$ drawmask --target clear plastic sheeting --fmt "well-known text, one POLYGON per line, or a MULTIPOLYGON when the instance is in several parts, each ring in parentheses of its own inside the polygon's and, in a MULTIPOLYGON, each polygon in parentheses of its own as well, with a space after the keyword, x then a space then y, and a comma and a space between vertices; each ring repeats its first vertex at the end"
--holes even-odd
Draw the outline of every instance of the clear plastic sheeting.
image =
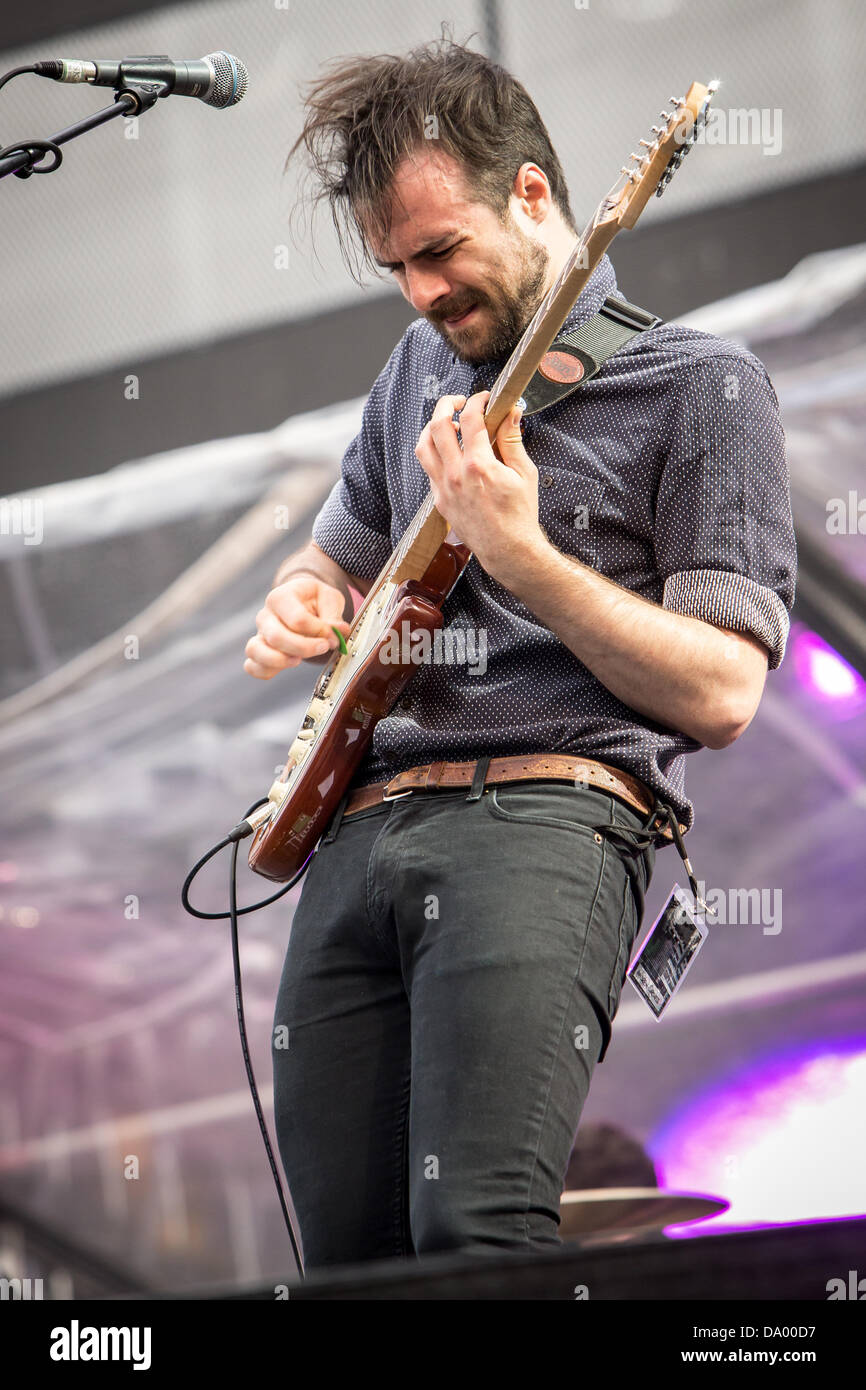
MULTIPOLYGON (((4 833, 0 878, 0 1066, 0 1198, 156 1288, 280 1281, 291 1273, 291 1256, 246 1085, 236 1028, 227 924, 194 921, 180 908, 180 887, 191 864, 265 794, 302 715, 316 672, 304 665, 263 684, 242 672, 243 649, 279 561, 303 542, 359 418, 357 404, 293 422, 266 438, 226 441, 46 491, 46 545, 2 545, 0 575, 18 624, 5 650, 20 713, 0 729, 0 802, 4 833), (245 522, 282 478, 288 528, 259 513, 245 552, 225 560, 225 583, 215 574, 148 629, 141 612, 213 551, 226 529, 245 522), (113 632, 133 640, 87 668, 88 651, 113 632), (35 699, 38 679, 60 681, 52 698, 35 699), (29 654, 41 627, 48 639, 42 664, 29 654), (86 663, 64 686, 64 660, 86 663)), ((606 1064, 597 1071, 585 1117, 618 1121, 644 1139, 697 1087, 743 1058, 866 1028, 861 905, 866 898, 864 741, 866 713, 856 687, 842 700, 799 659, 810 637, 795 621, 785 664, 769 676, 762 706, 749 731, 724 753, 701 752, 689 759, 688 788, 697 810, 688 846, 697 877, 732 903, 757 890, 758 918, 716 924, 692 976, 660 1026, 626 991, 606 1064)), ((782 401, 798 519, 852 570, 861 564, 856 535, 831 536, 824 525, 827 499, 862 485, 863 248, 855 248, 779 285, 704 311, 694 322, 746 340, 766 361, 782 401), (804 300, 826 271, 835 285, 805 315, 804 300)), ((252 1058, 269 1118, 271 1013, 299 886, 267 911, 241 919, 241 950, 252 1058)), ((192 894, 204 911, 227 908, 228 855, 207 867, 192 894)), ((651 922, 683 868, 674 851, 659 854, 644 921, 651 922)), ((242 848, 241 903, 269 896, 273 885, 248 873, 242 848)), ((13 1253, 7 1274, 45 1275, 13 1253)))
MULTIPOLYGON (((337 461, 359 428, 363 399, 295 416, 272 431, 215 441, 124 464, 103 474, 60 483, 2 499, 4 525, 0 529, 0 601, 11 619, 0 633, 0 698, 20 691, 140 614, 215 546, 258 500, 269 496, 271 507, 254 533, 243 538, 247 558, 239 557, 240 568, 247 568, 255 547, 285 548, 290 533, 317 509, 332 481, 337 461)), ((124 633, 113 643, 120 659, 124 633)))
MULTIPOLYGON (((364 398, 297 415, 269 431, 211 441, 128 462, 99 474, 31 490, 8 501, 29 499, 30 509, 38 509, 41 519, 39 544, 47 550, 87 544, 147 531, 179 521, 232 510, 253 502, 267 485, 294 463, 319 458, 332 465, 333 459, 350 442, 359 427, 364 398)), ((0 561, 19 549, 15 534, 0 532, 0 561)))

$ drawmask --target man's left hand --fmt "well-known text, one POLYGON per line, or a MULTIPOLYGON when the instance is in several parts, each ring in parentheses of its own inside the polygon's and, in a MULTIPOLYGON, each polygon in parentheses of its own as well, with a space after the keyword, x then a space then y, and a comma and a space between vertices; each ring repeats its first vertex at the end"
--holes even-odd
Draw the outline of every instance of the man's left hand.
POLYGON ((538 471, 523 446, 519 422, 521 411, 515 406, 499 427, 494 439, 502 460, 495 455, 484 421, 484 410, 490 391, 482 391, 469 398, 452 395, 441 397, 418 440, 414 453, 430 479, 433 504, 489 574, 508 587, 508 577, 540 547, 550 545, 538 521, 538 471), (458 410, 462 448, 453 416, 458 410))

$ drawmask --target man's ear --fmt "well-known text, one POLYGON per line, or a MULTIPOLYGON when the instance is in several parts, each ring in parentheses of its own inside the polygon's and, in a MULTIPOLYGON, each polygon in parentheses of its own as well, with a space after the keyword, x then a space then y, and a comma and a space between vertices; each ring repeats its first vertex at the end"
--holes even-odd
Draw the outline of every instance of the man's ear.
POLYGON ((552 198, 548 181, 546 176, 539 166, 531 162, 525 162, 520 168, 515 176, 512 192, 518 199, 524 212, 535 221, 543 220, 552 205, 552 198))

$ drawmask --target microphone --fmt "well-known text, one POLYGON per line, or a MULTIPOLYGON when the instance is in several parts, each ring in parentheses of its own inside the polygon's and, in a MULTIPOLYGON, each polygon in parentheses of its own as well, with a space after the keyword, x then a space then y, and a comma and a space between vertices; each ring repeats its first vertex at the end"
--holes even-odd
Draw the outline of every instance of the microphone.
POLYGON ((159 82, 169 88, 161 96, 179 95, 196 97, 213 107, 224 108, 237 104, 247 91, 248 73, 243 63, 231 54, 219 50, 198 60, 175 62, 166 55, 146 55, 130 57, 120 61, 48 60, 34 63, 35 74, 63 82, 88 82, 95 85, 115 87, 122 81, 159 82))

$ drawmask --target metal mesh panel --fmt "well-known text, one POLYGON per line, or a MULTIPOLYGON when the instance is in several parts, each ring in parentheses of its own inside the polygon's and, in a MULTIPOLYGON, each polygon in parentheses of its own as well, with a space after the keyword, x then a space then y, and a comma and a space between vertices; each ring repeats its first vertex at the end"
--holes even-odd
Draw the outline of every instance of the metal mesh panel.
MULTIPOLYGON (((645 219, 668 217, 862 160, 866 110, 863 87, 866 29, 858 0, 726 0, 588 0, 487 4, 459 0, 445 11, 433 0, 313 3, 309 0, 221 0, 169 8, 0 55, 1 70, 42 56, 116 57, 157 50, 185 60, 222 48, 239 56, 250 70, 249 90, 240 105, 219 115, 194 99, 168 98, 139 119, 137 131, 121 119, 66 146, 64 166, 55 176, 2 183, 5 253, 0 274, 5 329, 0 344, 0 393, 4 394, 351 302, 362 295, 343 266, 326 213, 318 217, 306 241, 291 242, 286 217, 297 192, 297 170, 282 176, 284 157, 300 126, 300 87, 337 54, 402 51, 438 36, 441 18, 453 20, 455 38, 482 49, 497 45, 499 59, 524 82, 541 111, 562 160, 578 219, 587 217, 662 105, 694 79, 722 78, 717 108, 757 115, 716 130, 725 142, 696 151, 663 199, 652 202, 645 219)), ((50 134, 108 103, 110 90, 67 87, 24 76, 0 92, 0 140, 50 134)), ((371 281, 369 294, 392 293, 386 281, 371 281)))

